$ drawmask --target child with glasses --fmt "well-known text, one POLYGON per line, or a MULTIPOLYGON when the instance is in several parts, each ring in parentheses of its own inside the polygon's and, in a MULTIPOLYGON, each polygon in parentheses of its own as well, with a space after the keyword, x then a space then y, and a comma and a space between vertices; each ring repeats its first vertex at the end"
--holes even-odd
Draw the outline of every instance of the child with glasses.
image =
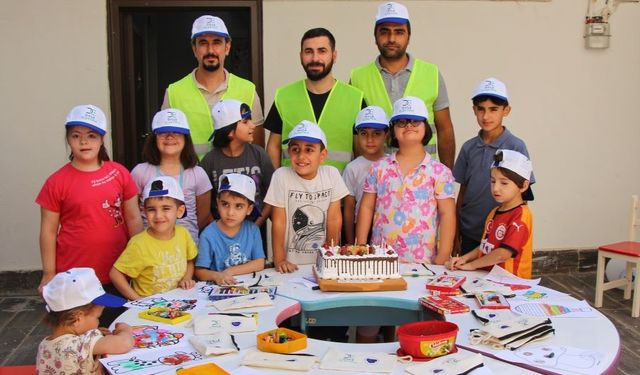
POLYGON ((421 99, 414 97, 404 97, 394 103, 390 133, 392 147, 398 147, 398 151, 375 162, 372 166, 363 186, 363 195, 358 215, 358 222, 356 226, 356 238, 367 238, 370 228, 372 242, 391 244, 399 254, 401 263, 429 263, 444 264, 449 258, 452 250, 455 231, 454 181, 450 170, 441 163, 433 159, 424 149, 432 135, 428 122, 428 116, 425 104, 421 99))

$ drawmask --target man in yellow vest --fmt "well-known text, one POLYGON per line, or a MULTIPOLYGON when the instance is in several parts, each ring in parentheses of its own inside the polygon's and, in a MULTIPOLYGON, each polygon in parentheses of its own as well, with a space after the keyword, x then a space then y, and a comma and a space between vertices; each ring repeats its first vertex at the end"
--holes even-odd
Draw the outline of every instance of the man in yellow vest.
POLYGON ((224 62, 231 49, 231 38, 222 19, 209 15, 203 15, 193 22, 191 40, 193 53, 198 62, 198 66, 191 72, 180 80, 170 84, 165 93, 162 109, 171 108, 178 108, 186 114, 191 131, 191 135, 197 154, 201 158, 210 150, 211 146, 208 140, 214 129, 211 110, 218 101, 225 98, 235 99, 245 103, 251 108, 253 122, 258 125, 254 131, 254 144, 264 147, 263 113, 259 98, 253 83, 228 72, 224 67, 224 62))
POLYGON ((436 65, 415 58, 406 52, 411 33, 411 27, 407 8, 400 3, 388 2, 379 6, 374 30, 375 42, 381 55, 373 62, 356 68, 351 72, 351 84, 363 91, 366 104, 380 106, 391 116, 393 102, 405 96, 413 96, 421 98, 425 103, 428 110, 428 115, 434 136, 425 149, 449 168, 453 167, 455 152, 455 140, 453 126, 449 110, 449 103, 445 82, 436 65))
POLYGON ((315 28, 307 31, 303 36, 301 42, 300 60, 308 78, 294 82, 277 89, 274 101, 264 125, 270 132, 267 144, 267 151, 275 167, 290 165, 286 147, 281 142, 295 126, 303 120, 307 120, 319 125, 326 135, 329 147, 328 155, 324 163, 338 168, 341 172, 353 156, 353 127, 357 115, 363 105, 363 95, 360 90, 334 78, 332 74, 332 67, 336 60, 335 37, 325 28, 315 28))

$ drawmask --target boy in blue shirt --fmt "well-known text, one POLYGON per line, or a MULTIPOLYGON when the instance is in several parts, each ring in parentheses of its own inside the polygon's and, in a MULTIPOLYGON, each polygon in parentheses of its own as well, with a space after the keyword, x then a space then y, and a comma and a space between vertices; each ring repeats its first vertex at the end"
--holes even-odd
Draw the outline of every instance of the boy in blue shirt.
POLYGON ((260 233, 257 225, 248 219, 255 207, 256 186, 254 180, 246 175, 234 173, 221 175, 218 191, 216 198, 217 208, 220 218, 207 226, 200 235, 199 251, 195 264, 196 268, 195 275, 199 280, 213 280, 217 285, 231 284, 235 283, 234 275, 244 274, 264 270, 264 253, 260 233))
MULTIPOLYGON (((490 211, 498 205, 491 194, 490 171, 494 156, 498 149, 504 149, 517 151, 529 157, 525 143, 510 132, 503 124, 504 118, 508 116, 511 110, 509 103, 506 85, 496 78, 486 78, 476 88, 472 98, 474 114, 481 129, 477 135, 463 144, 453 169, 454 179, 461 185, 456 204, 458 221, 458 232, 460 255, 463 255, 478 247, 483 233, 485 220, 490 211)), ((533 200, 533 196, 528 189, 526 200, 533 200)), ((534 183, 535 179, 532 174, 530 184, 534 183)))

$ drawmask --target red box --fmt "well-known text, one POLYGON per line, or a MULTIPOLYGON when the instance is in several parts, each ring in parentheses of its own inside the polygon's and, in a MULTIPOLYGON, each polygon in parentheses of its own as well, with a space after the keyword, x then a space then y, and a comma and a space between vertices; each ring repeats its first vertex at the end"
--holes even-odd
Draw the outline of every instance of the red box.
POLYGON ((425 285, 426 289, 429 290, 438 292, 444 295, 455 295, 460 294, 460 286, 465 282, 466 278, 465 276, 445 275, 440 275, 425 285))
POLYGON ((476 293, 475 296, 480 308, 483 309, 509 309, 510 305, 502 294, 497 293, 493 292, 484 292, 480 293, 476 293))
POLYGON ((452 298, 447 296, 437 295, 428 295, 419 299, 419 302, 424 306, 441 314, 447 314, 465 313, 470 311, 470 307, 463 303, 452 298))

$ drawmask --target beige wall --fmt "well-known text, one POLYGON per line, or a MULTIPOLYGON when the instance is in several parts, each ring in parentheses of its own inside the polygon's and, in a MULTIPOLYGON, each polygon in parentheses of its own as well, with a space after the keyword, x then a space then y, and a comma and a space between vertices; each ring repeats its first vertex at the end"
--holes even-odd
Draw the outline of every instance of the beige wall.
MULTIPOLYGON (((440 1, 404 1, 411 11, 413 32, 410 52, 440 65, 448 85, 458 147, 478 130, 470 109, 469 95, 478 80, 493 75, 507 82, 514 109, 506 125, 528 143, 538 181, 535 187, 536 201, 532 204, 535 226, 535 249, 593 247, 600 243, 621 239, 625 237, 629 195, 640 190, 639 150, 640 128, 635 111, 640 99, 640 4, 622 4, 611 18, 613 38, 609 50, 593 51, 583 49, 582 26, 587 0, 559 0, 542 2, 440 1)), ((39 269, 40 263, 38 246, 39 210, 33 201, 46 177, 64 163, 66 153, 62 126, 66 113, 74 104, 93 103, 109 111, 108 61, 106 38, 106 6, 104 0, 69 0, 61 1, 27 0, 19 2, 3 2, 0 6, 0 45, 4 46, 0 82, 2 86, 3 132, 0 161, 6 180, 0 187, 0 270, 39 269)), ((351 67, 371 61, 376 54, 371 28, 378 1, 284 1, 264 0, 265 104, 270 107, 276 87, 303 76, 297 57, 300 35, 310 27, 327 26, 338 39, 339 60, 335 68, 336 77, 346 80, 351 67)))
POLYGON ((0 270, 37 269, 41 267, 38 243, 39 209, 34 200, 47 176, 65 163, 64 119, 70 108, 77 104, 94 103, 109 112, 109 94, 107 64, 106 25, 106 6, 104 0, 67 0, 61 1, 25 0, 21 1, 3 1, 0 6, 0 44, 3 50, 0 74, 3 133, 0 150, 1 171, 7 177, 0 186, 0 210, 3 214, 0 220, 0 270))

